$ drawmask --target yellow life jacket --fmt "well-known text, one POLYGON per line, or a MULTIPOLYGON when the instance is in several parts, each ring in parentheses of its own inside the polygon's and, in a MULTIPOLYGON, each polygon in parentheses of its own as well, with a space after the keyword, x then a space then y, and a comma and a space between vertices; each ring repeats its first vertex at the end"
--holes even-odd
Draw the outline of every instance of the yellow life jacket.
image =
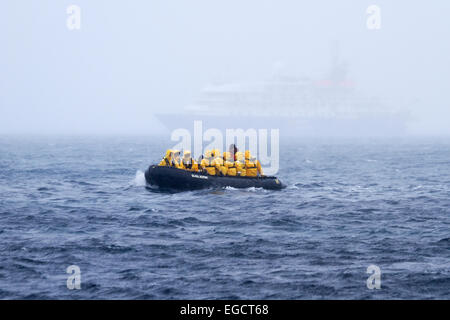
POLYGON ((246 159, 245 162, 246 176, 255 177, 257 177, 258 172, 256 164, 253 160, 249 159, 246 159))
POLYGON ((180 152, 181 151, 176 150, 172 150, 172 158, 171 162, 172 166, 178 168, 178 169, 182 169, 181 163, 180 152), (177 155, 179 156, 176 156, 177 155))
POLYGON ((197 172, 198 170, 198 165, 196 161, 191 157, 191 153, 190 150, 185 150, 181 159, 180 164, 181 168, 188 171, 192 171, 197 172))
POLYGON ((160 161, 161 162, 157 165, 160 166, 171 166, 172 164, 172 162, 165 157, 160 161))
POLYGON ((213 161, 213 165, 214 164, 216 168, 216 172, 221 174, 222 175, 226 175, 227 173, 227 169, 224 165, 224 162, 221 156, 216 156, 213 161))
POLYGON ((243 152, 237 152, 236 155, 236 159, 235 164, 238 176, 246 176, 246 172, 245 165, 244 157, 242 153, 243 152))
POLYGON ((226 169, 226 173, 225 174, 229 176, 236 176, 237 172, 236 167, 234 161, 234 159, 232 159, 231 154, 230 152, 224 152, 223 157, 223 161, 224 159, 223 165, 226 169))
POLYGON ((235 162, 237 173, 240 176, 246 176, 246 174, 245 163, 238 161, 235 162))
POLYGON ((166 152, 166 154, 159 164, 159 166, 172 166, 172 152, 174 152, 170 149, 169 148, 166 152))
POLYGON ((245 154, 246 174, 247 176, 256 177, 258 176, 258 174, 262 176, 263 174, 260 162, 251 156, 250 151, 246 149, 245 154))
POLYGON ((183 169, 183 167, 180 161, 180 164, 177 160, 173 159, 172 162, 172 166, 179 169, 183 169))
POLYGON ((206 172, 210 175, 216 175, 216 167, 214 163, 214 159, 211 157, 207 158, 202 159, 201 164, 202 169, 206 170, 206 172))
POLYGON ((227 174, 229 176, 236 176, 237 174, 237 170, 234 161, 227 161, 229 160, 225 161, 224 165, 227 169, 226 175, 227 174))
POLYGON ((261 165, 259 160, 254 161, 256 162, 256 164, 257 170, 260 176, 264 176, 261 165))
POLYGON ((198 170, 198 165, 195 161, 194 159, 190 158, 188 162, 185 162, 183 158, 183 161, 181 163, 182 169, 184 169, 190 171, 197 172, 198 170))

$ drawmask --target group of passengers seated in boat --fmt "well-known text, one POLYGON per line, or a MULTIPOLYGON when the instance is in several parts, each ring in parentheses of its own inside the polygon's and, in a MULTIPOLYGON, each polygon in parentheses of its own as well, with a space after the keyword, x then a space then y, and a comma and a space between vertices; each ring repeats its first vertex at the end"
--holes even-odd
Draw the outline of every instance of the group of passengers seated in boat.
POLYGON ((159 166, 168 166, 193 172, 201 172, 216 176, 239 176, 254 177, 263 176, 261 165, 257 159, 252 157, 249 150, 245 151, 245 153, 239 152, 237 148, 232 144, 229 151, 222 154, 219 149, 209 150, 199 157, 198 161, 192 158, 191 152, 188 150, 183 151, 183 157, 180 157, 180 151, 170 149, 166 151, 166 154, 159 164, 159 166))

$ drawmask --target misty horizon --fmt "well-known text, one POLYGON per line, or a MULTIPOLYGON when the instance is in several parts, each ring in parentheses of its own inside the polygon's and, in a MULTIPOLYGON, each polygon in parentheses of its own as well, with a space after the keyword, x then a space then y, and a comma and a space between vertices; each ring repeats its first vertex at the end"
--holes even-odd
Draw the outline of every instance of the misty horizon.
MULTIPOLYGON (((404 136, 446 136, 450 134, 449 118, 450 44, 447 40, 450 23, 446 17, 450 4, 442 3, 427 5, 418 2, 400 1, 393 3, 385 1, 353 3, 349 1, 302 4, 291 1, 262 1, 215 3, 200 0, 187 3, 159 2, 154 1, 129 4, 105 1, 91 2, 80 0, 58 3, 43 1, 25 6, 10 2, 1 6, 1 36, 5 50, 0 53, 1 74, 0 79, 0 134, 131 135, 165 135, 170 132, 154 114, 184 112, 185 107, 196 103, 205 87, 216 84, 253 83, 267 81, 280 66, 284 74, 326 81, 332 62, 333 46, 337 45, 339 57, 347 66, 346 77, 360 93, 387 101, 389 107, 402 109, 410 114, 404 136), (81 7, 81 29, 69 30, 66 25, 68 6, 73 4, 81 7), (381 8, 381 29, 369 30, 366 25, 368 6, 374 4, 381 8)), ((266 127, 271 128, 273 124, 268 117, 266 127)))

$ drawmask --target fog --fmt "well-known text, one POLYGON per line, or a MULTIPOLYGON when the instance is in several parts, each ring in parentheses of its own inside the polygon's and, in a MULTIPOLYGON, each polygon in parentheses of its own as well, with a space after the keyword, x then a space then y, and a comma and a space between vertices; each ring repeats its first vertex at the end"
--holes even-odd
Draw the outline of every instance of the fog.
MULTIPOLYGON (((217 0, 163 1, 102 1, 98 0, 42 1, 3 1, 0 5, 0 133, 9 134, 154 134, 168 131, 154 115, 161 112, 181 112, 183 108, 194 103, 205 86, 216 83, 256 83, 268 79, 280 65, 284 72, 300 77, 326 79, 335 50, 347 67, 347 77, 360 91, 387 101, 388 105, 409 112, 405 135, 450 135, 450 109, 450 1, 310 1, 217 0), (67 28, 68 5, 77 5, 81 9, 80 30, 67 28), (374 4, 380 8, 380 29, 368 29, 366 8, 374 4)), ((271 118, 267 117, 267 127, 271 127, 271 118)))

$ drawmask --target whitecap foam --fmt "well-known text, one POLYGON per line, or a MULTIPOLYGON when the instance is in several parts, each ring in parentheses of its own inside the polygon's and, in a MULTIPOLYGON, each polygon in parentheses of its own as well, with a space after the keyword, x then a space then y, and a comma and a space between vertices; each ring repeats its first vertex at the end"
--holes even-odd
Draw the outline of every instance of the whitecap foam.
POLYGON ((249 192, 266 192, 268 191, 263 188, 259 187, 237 188, 236 188, 229 186, 227 186, 223 189, 228 190, 238 191, 249 192))
POLYGON ((267 192, 269 191, 261 187, 250 187, 248 188, 242 189, 240 190, 244 190, 248 192, 267 192))
POLYGON ((145 175, 143 171, 137 170, 133 182, 132 182, 134 186, 138 186, 141 187, 146 185, 145 175))

